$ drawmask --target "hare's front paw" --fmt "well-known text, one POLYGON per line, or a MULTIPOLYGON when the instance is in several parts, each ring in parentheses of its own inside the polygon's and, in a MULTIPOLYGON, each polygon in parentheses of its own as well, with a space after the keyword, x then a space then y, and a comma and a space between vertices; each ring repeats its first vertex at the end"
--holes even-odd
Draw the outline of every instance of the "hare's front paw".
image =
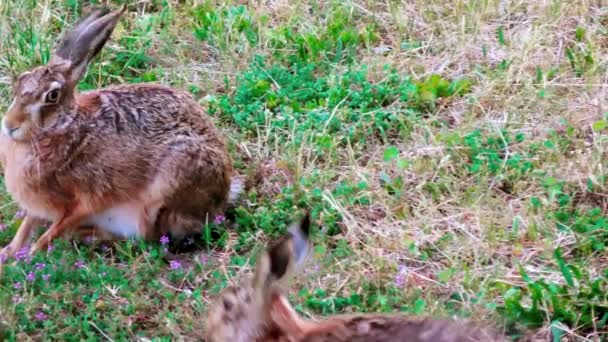
POLYGON ((4 247, 0 250, 0 263, 4 263, 7 259, 16 255, 20 248, 13 243, 8 243, 10 244, 4 247))
POLYGON ((29 255, 32 256, 38 252, 42 251, 46 251, 50 245, 50 243, 48 239, 46 239, 40 238, 32 247, 29 252, 29 255))

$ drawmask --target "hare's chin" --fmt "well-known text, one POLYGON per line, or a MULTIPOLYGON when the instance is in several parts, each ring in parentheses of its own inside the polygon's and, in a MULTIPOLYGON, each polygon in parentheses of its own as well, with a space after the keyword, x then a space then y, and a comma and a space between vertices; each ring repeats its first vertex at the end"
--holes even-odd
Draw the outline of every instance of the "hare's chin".
POLYGON ((125 238, 136 237, 138 233, 137 227, 140 213, 142 209, 140 203, 134 202, 128 202, 117 205, 97 214, 91 216, 85 221, 85 225, 93 225, 114 234, 125 238))

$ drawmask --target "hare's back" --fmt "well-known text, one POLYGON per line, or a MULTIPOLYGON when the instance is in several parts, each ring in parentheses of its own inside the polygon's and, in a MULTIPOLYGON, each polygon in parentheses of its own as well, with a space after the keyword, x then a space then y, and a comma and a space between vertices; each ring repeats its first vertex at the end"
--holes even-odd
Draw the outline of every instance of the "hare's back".
POLYGON ((333 329, 305 338, 300 342, 395 342, 399 341, 418 342, 452 342, 487 341, 501 341, 489 333, 475 326, 463 323, 458 323, 446 320, 422 320, 406 317, 390 317, 380 316, 376 317, 362 316, 360 317, 350 317, 344 321, 344 329, 333 329))
POLYGON ((136 133, 141 137, 156 139, 169 135, 204 136, 212 139, 216 134, 213 124, 205 114, 202 108, 187 92, 158 84, 136 84, 134 85, 123 85, 102 89, 97 91, 102 100, 102 106, 100 111, 101 117, 107 119, 118 132, 126 134, 136 133))

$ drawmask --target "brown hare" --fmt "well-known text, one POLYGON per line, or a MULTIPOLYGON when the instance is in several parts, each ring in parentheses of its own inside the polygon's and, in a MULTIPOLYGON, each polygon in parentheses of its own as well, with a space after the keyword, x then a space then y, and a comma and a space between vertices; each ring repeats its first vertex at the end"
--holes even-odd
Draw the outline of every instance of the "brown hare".
POLYGON ((1 253, 11 255, 22 248, 35 228, 43 221, 51 221, 51 226, 33 246, 32 251, 42 250, 54 239, 65 234, 95 229, 115 237, 136 237, 152 239, 166 233, 182 236, 199 228, 201 223, 214 217, 241 188, 233 173, 232 163, 223 139, 202 108, 188 93, 158 84, 129 84, 80 93, 75 89, 90 61, 97 55, 111 35, 126 7, 112 12, 106 9, 95 10, 64 35, 47 65, 37 67, 18 76, 13 83, 13 101, 3 118, 0 139, 0 155, 7 189, 27 214, 11 243, 1 253))
POLYGON ((280 282, 284 282, 297 265, 302 263, 309 248, 308 235, 310 227, 310 218, 308 213, 299 224, 292 225, 289 234, 279 241, 271 245, 258 259, 254 276, 249 282, 226 288, 210 306, 206 324, 207 342, 221 342, 225 341, 238 342, 286 341, 293 342, 345 342, 349 341, 370 342, 406 341, 441 342, 477 341, 505 341, 501 336, 467 322, 425 319, 400 315, 383 315, 379 314, 336 316, 320 321, 312 321, 301 318, 291 306, 281 288, 280 282))

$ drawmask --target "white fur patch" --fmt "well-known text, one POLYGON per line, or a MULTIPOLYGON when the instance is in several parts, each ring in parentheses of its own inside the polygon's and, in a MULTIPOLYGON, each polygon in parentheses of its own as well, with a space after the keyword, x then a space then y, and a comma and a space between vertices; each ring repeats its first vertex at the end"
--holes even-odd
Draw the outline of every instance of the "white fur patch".
POLYGON ((232 177, 229 194, 228 203, 232 203, 236 202, 244 190, 244 184, 243 180, 239 177, 232 177))
MULTIPOLYGON (((6 123, 6 114, 2 119, 2 131, 5 135, 10 136, 9 132, 10 133, 6 123)), ((16 102, 15 98, 10 105, 7 112, 10 112, 11 108, 15 106, 16 102)))
POLYGON ((25 111, 31 115, 32 117, 36 117, 40 115, 40 110, 41 106, 39 103, 35 103, 26 106, 25 111))
POLYGON ((101 229, 126 238, 132 237, 136 237, 138 233, 139 214, 141 209, 139 203, 134 202, 130 202, 117 205, 97 214, 91 216, 85 220, 84 225, 93 225, 101 229))
MULTIPOLYGON (((48 88, 47 92, 50 91, 54 89, 60 89, 62 86, 62 84, 56 81, 53 81, 48 88)), ((45 100, 46 93, 42 95, 44 97, 40 99, 43 101, 45 100)))
POLYGON ((6 123, 6 115, 2 120, 2 133, 5 135, 10 137, 9 130, 6 123))
POLYGON ((26 106, 25 110, 30 116, 31 120, 34 124, 39 125, 41 122, 41 113, 40 108, 41 110, 41 104, 39 103, 35 103, 27 106, 26 106))

